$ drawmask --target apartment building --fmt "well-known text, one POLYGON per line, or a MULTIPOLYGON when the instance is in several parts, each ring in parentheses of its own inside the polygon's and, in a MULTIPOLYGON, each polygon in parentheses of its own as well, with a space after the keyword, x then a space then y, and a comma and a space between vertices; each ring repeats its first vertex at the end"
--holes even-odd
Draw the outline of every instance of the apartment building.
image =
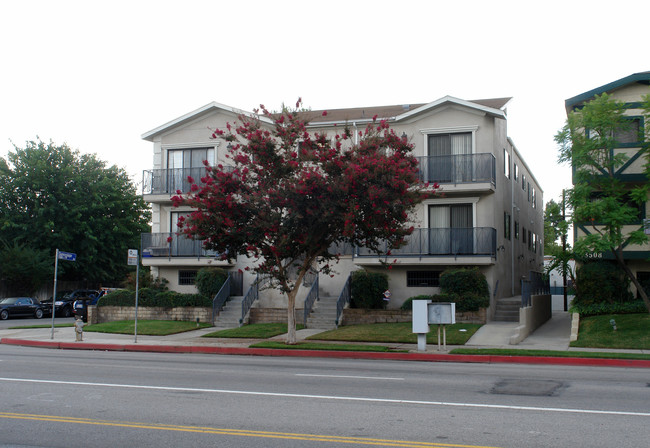
MULTIPOLYGON (((382 258, 361 247, 346 250, 336 268, 338 275, 321 279, 320 286, 324 295, 338 296, 350 272, 360 268, 388 273, 391 296, 390 308, 398 308, 408 297, 438 292, 439 275, 448 267, 478 267, 485 275, 490 286, 492 305, 499 299, 521 294, 521 279, 533 271, 541 272, 543 268, 543 191, 512 140, 507 135, 507 106, 509 97, 469 101, 447 96, 430 103, 328 110, 326 116, 319 111, 305 112, 309 130, 335 135, 347 126, 355 130, 364 129, 374 116, 387 121, 397 134, 406 136, 414 145, 414 155, 420 160, 420 176, 423 182, 438 182, 441 187, 439 195, 422 203, 412 216, 415 230, 403 247, 391 253, 392 268, 387 271, 382 258)), ((154 275, 167 278, 171 289, 183 292, 194 292, 193 275, 203 266, 220 266, 233 272, 250 265, 252 261, 240 257, 232 262, 221 261, 202 249, 200 242, 188 240, 175 234, 177 218, 189 210, 173 208, 171 198, 177 190, 187 191, 187 175, 198 178, 203 174, 203 161, 226 164, 226 142, 211 139, 212 129, 224 127, 226 123, 235 121, 239 113, 250 113, 217 103, 211 103, 145 133, 142 138, 153 143, 153 169, 144 172, 143 196, 152 205, 153 217, 152 233, 142 236, 143 264, 151 266, 154 275)), ((256 307, 283 307, 283 296, 265 290, 261 294, 256 307)), ((243 291, 253 282, 253 276, 246 274, 243 280, 243 291)))
MULTIPOLYGON (((630 129, 615 136, 619 146, 613 150, 615 154, 625 154, 628 160, 625 164, 616 170, 615 176, 629 187, 648 182, 644 167, 647 162, 646 157, 641 150, 647 139, 643 132, 646 126, 642 108, 643 97, 650 94, 650 72, 643 72, 633 74, 567 99, 565 103, 567 114, 581 109, 584 104, 605 93, 615 100, 625 103, 626 107, 625 115, 630 121, 630 129)), ((626 263, 642 283, 650 281, 650 243, 640 245, 627 245, 623 251, 623 257, 626 263)), ((650 203, 650 197, 640 208, 638 219, 623 227, 623 234, 636 230, 647 220, 650 203)), ((574 240, 578 240, 591 232, 590 227, 585 225, 575 225, 574 230, 574 240)), ((609 253, 595 253, 590 255, 599 259, 614 259, 613 255, 609 253)))

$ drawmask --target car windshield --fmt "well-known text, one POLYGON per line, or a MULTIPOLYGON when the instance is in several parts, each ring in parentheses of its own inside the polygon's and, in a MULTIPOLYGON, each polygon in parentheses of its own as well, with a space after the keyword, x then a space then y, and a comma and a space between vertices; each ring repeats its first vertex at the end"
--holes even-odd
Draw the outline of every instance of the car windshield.
POLYGON ((0 299, 0 303, 5 304, 15 304, 18 299, 19 298, 6 298, 1 300, 0 299))

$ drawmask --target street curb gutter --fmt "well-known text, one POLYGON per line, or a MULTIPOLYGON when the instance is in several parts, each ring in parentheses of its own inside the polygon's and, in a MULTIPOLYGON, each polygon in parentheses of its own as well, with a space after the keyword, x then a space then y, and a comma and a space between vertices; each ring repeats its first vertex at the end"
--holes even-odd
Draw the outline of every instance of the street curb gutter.
POLYGON ((650 368, 650 360, 617 359, 562 357, 509 356, 499 355, 462 355, 423 353, 413 352, 405 353, 314 350, 245 348, 241 347, 189 346, 133 344, 100 344, 96 343, 39 341, 9 338, 1 338, 0 344, 59 349, 167 353, 192 353, 228 355, 329 358, 350 359, 389 360, 431 362, 492 363, 511 363, 546 365, 585 366, 650 368))

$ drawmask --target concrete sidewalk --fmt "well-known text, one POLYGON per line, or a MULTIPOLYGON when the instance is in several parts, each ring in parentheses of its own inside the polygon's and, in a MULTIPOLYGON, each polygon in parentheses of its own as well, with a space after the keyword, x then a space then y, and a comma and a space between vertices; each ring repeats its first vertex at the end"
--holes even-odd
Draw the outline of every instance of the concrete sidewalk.
MULTIPOLYGON (((447 350, 438 351, 438 344, 428 344, 424 352, 417 351, 417 344, 389 343, 375 344, 389 347, 400 352, 356 352, 292 349, 255 349, 250 346, 262 339, 208 338, 201 337, 216 330, 208 328, 166 336, 137 336, 116 334, 84 332, 82 342, 75 342, 74 327, 54 328, 53 338, 51 328, 35 329, 13 329, 0 330, 0 344, 67 349, 181 353, 197 353, 242 355, 372 359, 451 362, 486 362, 570 365, 587 365, 641 367, 650 368, 650 360, 622 360, 568 357, 564 358, 548 357, 486 355, 453 355, 448 352, 459 346, 447 346, 447 350)), ((553 313, 554 317, 518 345, 510 345, 509 340, 518 323, 491 322, 480 328, 464 347, 469 348, 498 348, 573 351, 582 351, 648 353, 648 351, 634 350, 576 349, 569 347, 571 321, 568 313, 553 313)), ((317 334, 323 330, 306 329, 297 331, 298 342, 317 334)), ((270 339, 284 341, 285 336, 281 335, 270 339)), ((338 342, 327 342, 334 345, 338 342)))

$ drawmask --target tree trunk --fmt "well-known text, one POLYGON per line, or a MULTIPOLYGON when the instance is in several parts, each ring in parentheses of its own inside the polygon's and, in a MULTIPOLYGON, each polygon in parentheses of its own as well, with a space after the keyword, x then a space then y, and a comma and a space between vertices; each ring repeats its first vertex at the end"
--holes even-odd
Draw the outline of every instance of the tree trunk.
POLYGON ((622 248, 617 250, 613 251, 617 262, 621 267, 634 286, 636 287, 638 292, 642 299, 649 313, 650 313, 650 300, 646 292, 636 277, 625 263, 622 254, 622 248))
POLYGON ((287 310, 288 314, 287 318, 288 328, 286 343, 291 345, 296 344, 296 333, 295 310, 295 298, 298 290, 298 286, 295 286, 287 295, 287 310))

